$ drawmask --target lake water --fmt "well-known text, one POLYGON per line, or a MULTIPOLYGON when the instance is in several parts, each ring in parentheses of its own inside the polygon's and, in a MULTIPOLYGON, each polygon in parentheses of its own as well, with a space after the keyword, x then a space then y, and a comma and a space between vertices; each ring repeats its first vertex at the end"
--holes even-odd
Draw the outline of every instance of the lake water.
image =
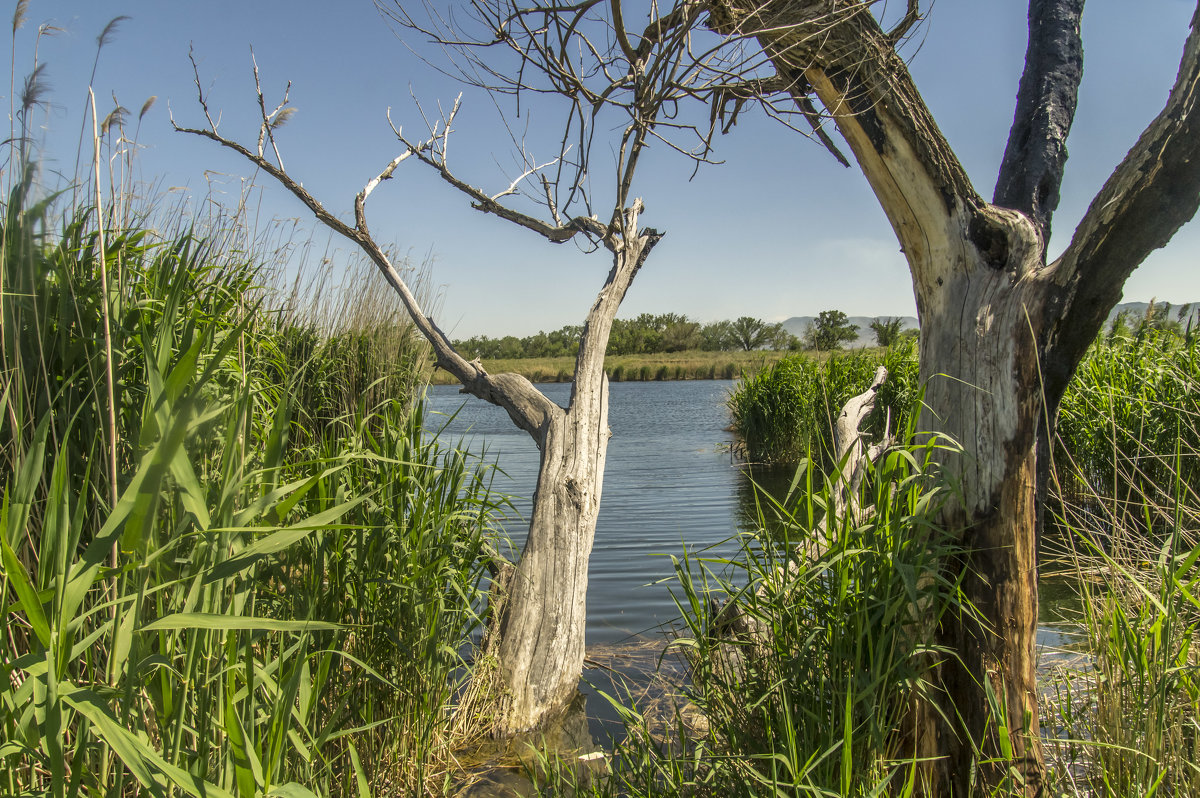
MULTIPOLYGON (((735 381, 612 382, 609 420, 612 431, 589 579, 587 643, 589 648, 621 643, 651 634, 674 623, 680 615, 670 592, 675 571, 672 559, 687 551, 715 557, 732 555, 738 547, 729 541, 755 513, 751 481, 729 453, 730 421, 725 403, 735 381)), ((505 472, 496 476, 495 489, 511 496, 518 516, 508 520, 505 527, 519 547, 536 478, 539 452, 529 436, 516 428, 502 409, 461 393, 456 386, 432 386, 429 391, 427 428, 446 424, 445 441, 463 440, 472 451, 483 452, 505 472)), ((1069 631, 1053 623, 1056 604, 1069 599, 1072 592, 1044 582, 1039 644, 1055 646, 1068 642, 1069 631)), ((571 384, 557 383, 538 386, 551 399, 564 407, 569 399, 571 384)))
MULTIPOLYGON (((727 542, 738 530, 739 496, 748 492, 749 484, 728 451, 730 421, 724 404, 733 381, 612 382, 609 423, 612 430, 589 578, 587 645, 592 646, 623 642, 650 633, 679 617, 667 584, 674 574, 671 556, 712 547, 728 555, 736 548, 727 542)), ((519 515, 505 525, 518 546, 523 535, 538 466, 538 450, 527 434, 514 426, 504 410, 459 392, 456 386, 432 386, 429 392, 427 427, 435 427, 457 412, 443 434, 448 441, 462 438, 473 452, 483 451, 505 472, 496 476, 495 489, 510 496, 519 515)), ((565 407, 570 395, 570 383, 538 385, 550 399, 565 407)))

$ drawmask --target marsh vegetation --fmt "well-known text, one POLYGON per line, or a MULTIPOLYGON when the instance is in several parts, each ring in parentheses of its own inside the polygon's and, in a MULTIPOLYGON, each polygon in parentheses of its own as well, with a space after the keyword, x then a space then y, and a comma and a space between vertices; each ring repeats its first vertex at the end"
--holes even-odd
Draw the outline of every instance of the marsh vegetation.
MULTIPOLYGON (((994 205, 982 200, 933 124, 893 47, 915 22, 916 6, 887 34, 870 13, 790 19, 817 0, 780 7, 786 25, 755 28, 759 7, 740 2, 679 6, 630 42, 616 4, 589 4, 580 18, 612 40, 580 71, 571 47, 581 28, 558 9, 516 10, 536 20, 516 47, 523 81, 531 57, 567 102, 582 126, 589 91, 622 121, 611 221, 602 222, 581 190, 588 159, 568 161, 561 186, 542 181, 550 223, 509 207, 449 171, 445 143, 457 105, 361 189, 352 225, 331 213, 284 170, 273 136, 289 109, 264 104, 257 152, 219 134, 197 72, 202 136, 236 152, 295 194, 325 224, 357 245, 401 299, 343 291, 340 306, 277 284, 273 270, 289 255, 237 214, 204 218, 133 196, 125 155, 127 111, 92 120, 89 176, 61 193, 40 183, 28 116, 41 97, 38 66, 12 109, 0 234, 0 608, 6 620, 0 662, 0 790, 9 795, 414 795, 456 792, 484 737, 522 747, 572 702, 584 661, 584 589, 604 470, 610 380, 687 377, 688 365, 605 364, 619 303, 662 233, 638 223, 644 204, 631 193, 638 155, 685 100, 713 103, 709 125, 683 126, 708 147, 724 117, 728 86, 689 82, 721 62, 692 60, 691 31, 761 42, 767 62, 812 81, 769 90, 752 69, 754 94, 780 94, 844 162, 811 108, 819 100, 840 128, 900 233, 927 323, 921 344, 822 359, 783 358, 746 381, 730 401, 747 460, 795 469, 785 492, 755 494, 756 520, 729 557, 679 549, 675 581, 680 623, 664 649, 687 669, 649 712, 636 687, 608 696, 625 725, 598 778, 579 783, 572 751, 537 748, 530 774, 544 791, 613 795, 1144 795, 1200 792, 1200 608, 1198 343, 1190 333, 1150 322, 1094 335, 1130 270, 1195 212, 1191 89, 1200 78, 1200 32, 1193 32, 1169 107, 1120 166, 1062 258, 1046 264, 1051 208, 1016 180, 1032 154, 1017 146, 1005 159, 994 205), (561 406, 517 374, 494 374, 464 357, 421 307, 419 279, 367 231, 365 199, 410 155, 474 203, 557 244, 578 238, 611 254, 611 270, 579 330, 570 400, 561 406), (421 397, 431 360, 455 375, 467 391, 501 406, 541 451, 526 557, 509 563, 497 538, 506 499, 491 490, 492 466, 426 431, 421 397), (1034 671, 1038 556, 1077 588, 1079 643, 1041 672, 1034 671), (880 389, 850 448, 879 444, 860 462, 831 442, 834 417, 870 384, 880 389), (1187 196, 1170 214, 1146 212, 1153 198, 1187 196), (771 40, 819 24, 799 49, 771 40), (1178 168, 1141 169, 1152 151, 1178 168), (804 51, 828 33, 845 47, 804 51)), ((671 348, 704 333, 675 318, 659 325, 671 348)), ((770 345, 770 332, 746 326, 743 350, 770 345)), ((1042 175, 1057 195, 1062 162, 1042 175)), ((1079 75, 1056 80, 1073 98, 1079 75)))

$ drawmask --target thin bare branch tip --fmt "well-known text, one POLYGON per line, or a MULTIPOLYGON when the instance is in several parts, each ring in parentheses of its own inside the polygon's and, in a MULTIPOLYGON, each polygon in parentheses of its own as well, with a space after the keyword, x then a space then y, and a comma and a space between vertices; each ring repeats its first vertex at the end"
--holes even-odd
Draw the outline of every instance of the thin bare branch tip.
POLYGON ((549 180, 544 174, 540 176, 547 203, 547 206, 556 225, 563 226, 554 197, 551 185, 549 180))
POLYGON ((543 169, 556 163, 561 159, 556 158, 551 161, 541 165, 534 165, 525 171, 511 182, 507 189, 489 198, 494 202, 498 201, 502 197, 517 193, 518 186, 523 180, 531 175, 539 173, 543 169))

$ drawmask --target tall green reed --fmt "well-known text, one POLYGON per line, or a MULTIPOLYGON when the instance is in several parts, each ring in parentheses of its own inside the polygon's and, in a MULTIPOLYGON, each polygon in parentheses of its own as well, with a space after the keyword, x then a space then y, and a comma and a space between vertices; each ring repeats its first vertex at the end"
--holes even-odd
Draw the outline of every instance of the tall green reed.
MULTIPOLYGON (((1109 417, 1090 429, 1110 424, 1108 440, 1059 463, 1059 523, 1063 552, 1053 563, 1077 583, 1082 602, 1077 621, 1085 634, 1081 648, 1087 667, 1061 666, 1054 700, 1049 705, 1049 722, 1060 732, 1051 742, 1064 788, 1077 795, 1136 796, 1200 794, 1200 658, 1196 644, 1200 637, 1200 494, 1194 481, 1198 422, 1188 414, 1186 402, 1159 410, 1173 418, 1174 435, 1154 425, 1119 428, 1123 418, 1143 419, 1148 408, 1139 406, 1161 381, 1161 375, 1147 374, 1149 389, 1127 374, 1103 392, 1109 417), (1108 463, 1097 461, 1107 451, 1108 463)), ((1092 356, 1111 368, 1114 361, 1129 363, 1129 356, 1161 358, 1143 353, 1097 349, 1092 356)), ((1189 358, 1176 358, 1178 372, 1191 369, 1189 358)), ((1121 341, 1114 346, 1120 350, 1137 343, 1121 341)))
POLYGON ((938 564, 952 547, 950 536, 932 521, 947 494, 933 462, 934 441, 893 449, 876 462, 858 490, 861 513, 837 511, 832 493, 840 478, 836 471, 822 478, 807 461, 800 467, 790 501, 762 497, 760 531, 743 537, 739 555, 728 559, 686 554, 678 563, 680 609, 687 628, 673 646, 683 652, 692 674, 684 695, 696 708, 682 715, 664 744, 634 708, 624 708, 631 732, 616 754, 613 776, 593 789, 602 794, 663 795, 908 795, 916 779, 916 763, 905 758, 901 730, 940 653, 930 641, 939 614, 957 605, 957 588, 939 573, 938 564), (809 543, 819 525, 829 539, 828 547, 814 554, 809 543))
MULTIPOLYGON (((1063 400, 1058 427, 1062 445, 1072 464, 1062 472, 1067 501, 1077 494, 1077 503, 1085 503, 1095 491, 1113 502, 1124 502, 1130 509, 1127 523, 1139 524, 1143 510, 1173 506, 1177 481, 1194 492, 1200 485, 1200 340, 1165 330, 1144 328, 1132 335, 1117 334, 1097 339, 1085 358, 1063 400)), ((1172 515, 1152 512, 1147 524, 1169 526, 1172 515)))
MULTIPOLYGON (((236 353, 244 324, 235 324, 221 339, 200 314, 181 311, 180 296, 166 297, 154 327, 142 319, 140 344, 145 386, 133 458, 116 505, 98 513, 88 507, 102 500, 86 489, 89 466, 77 474, 70 415, 60 423, 62 443, 49 445, 54 409, 42 415, 5 491, 3 553, 6 625, 13 654, 5 659, 0 720, 9 742, 4 753, 12 792, 47 790, 51 795, 90 793, 118 795, 135 785, 157 796, 177 787, 193 794, 256 794, 284 781, 281 741, 294 729, 287 701, 280 705, 279 685, 305 654, 306 633, 321 623, 256 617, 252 611, 254 560, 245 554, 292 530, 310 531, 337 520, 354 501, 283 528, 262 521, 300 486, 264 491, 263 476, 279 465, 278 458, 251 465, 247 445, 259 420, 246 386, 227 399, 219 378, 236 353), (295 645, 262 637, 270 631, 299 637, 295 645), (265 659, 274 642, 293 656, 265 659), (209 458, 196 458, 195 443, 207 442, 209 458), (211 577, 218 567, 229 573, 223 581, 211 577), (233 655, 244 655, 243 667, 234 667, 233 655)), ((277 435, 285 424, 274 418, 268 427, 277 435)))
MULTIPOLYGON (((10 468, 0 520, 4 532, 0 600, 7 640, 0 661, 0 792, 117 795, 134 792, 251 796, 282 789, 292 794, 352 792, 375 777, 413 794, 438 784, 452 738, 450 709, 481 603, 478 556, 494 504, 478 464, 424 436, 412 388, 372 407, 361 397, 317 430, 295 378, 325 356, 322 340, 303 361, 280 345, 280 317, 259 312, 258 267, 244 252, 223 250, 189 232, 161 242, 144 228, 111 231, 100 254, 96 215, 84 209, 57 221, 51 201, 32 202, 28 181, 3 210, 4 327, 1 453, 10 468), (106 368, 115 369, 119 465, 115 486, 103 466, 106 368), (113 320, 111 360, 97 332, 106 302, 113 320), (119 276, 105 295, 97 278, 102 256, 119 276)), ((377 360, 357 365, 365 382, 385 381, 377 360)))

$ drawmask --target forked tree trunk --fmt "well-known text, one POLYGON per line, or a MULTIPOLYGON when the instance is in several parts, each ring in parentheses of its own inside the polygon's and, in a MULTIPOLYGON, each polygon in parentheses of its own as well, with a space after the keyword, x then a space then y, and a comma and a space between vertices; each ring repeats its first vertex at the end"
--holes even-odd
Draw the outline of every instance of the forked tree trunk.
MULTIPOLYGON (((504 396, 525 396, 540 409, 534 424, 527 423, 528 413, 508 411, 532 435, 541 452, 528 535, 518 562, 507 568, 490 599, 495 605, 490 621, 488 653, 495 657, 495 668, 478 668, 472 677, 474 699, 483 699, 492 735, 501 739, 541 727, 567 708, 578 689, 584 660, 588 569, 601 498, 607 446, 611 434, 608 423, 609 384, 603 365, 614 316, 632 281, 661 235, 652 229, 639 230, 636 221, 642 205, 639 200, 623 215, 622 224, 612 242, 613 266, 583 326, 569 406, 565 409, 551 403, 523 378, 515 375, 488 376, 492 384, 501 381, 504 396)), ((477 711, 475 700, 467 702, 467 711, 477 711)), ((496 399, 485 391, 484 398, 496 399)))
POLYGON ((975 611, 946 614, 934 640, 957 655, 942 665, 940 679, 947 701, 940 711, 962 722, 944 727, 930 707, 918 715, 924 727, 916 729, 920 755, 937 757, 938 769, 927 786, 929 795, 969 795, 973 775, 979 786, 1004 784, 1014 767, 1030 796, 1040 794, 1045 769, 1039 735, 1035 664, 1037 601, 1035 454, 1042 407, 1035 331, 1040 329, 1045 288, 1037 279, 1015 280, 1016 274, 1032 275, 1042 265, 1036 236, 1024 235, 1026 247, 1010 249, 1011 263, 990 264, 968 239, 963 241, 961 267, 927 287, 937 293, 921 302, 920 370, 927 390, 919 429, 936 431, 958 442, 963 451, 944 457, 943 467, 958 497, 949 503, 941 520, 949 529, 960 531, 961 559, 942 566, 949 576, 960 578, 963 597, 975 611), (992 708, 997 706, 1007 728, 1002 729, 992 708), (1011 761, 997 755, 1011 744, 1011 761))
POLYGON ((596 411, 582 411, 578 406, 553 418, 541 443, 541 460, 526 543, 508 584, 498 628, 499 697, 497 732, 502 735, 535 728, 550 714, 566 706, 577 691, 584 658, 588 566, 600 503, 609 430, 607 418, 608 386, 602 372, 596 411))
POLYGON ((810 111, 814 94, 833 118, 892 224, 910 266, 921 325, 920 370, 926 391, 921 429, 947 435, 963 447, 960 454, 944 456, 944 470, 960 493, 945 508, 942 522, 960 534, 962 555, 942 566, 946 576, 959 579, 971 610, 944 617, 935 640, 953 652, 936 675, 943 701, 938 711, 926 705, 914 713, 913 753, 927 763, 921 791, 928 796, 990 795, 999 788, 1034 797, 1045 790, 1045 769, 1039 733, 1034 651, 1037 613, 1036 520, 1039 437, 1051 430, 1061 394, 1132 270, 1195 214, 1200 201, 1200 43, 1198 7, 1177 80, 1165 107, 1105 184, 1061 258, 1047 265, 1044 251, 1058 190, 1081 64, 1078 42, 1081 0, 1032 0, 1030 8, 1030 44, 1018 108, 994 204, 981 199, 926 108, 894 46, 897 34, 883 33, 866 3, 835 0, 729 0, 712 4, 712 24, 721 34, 756 37, 802 110, 810 111))

